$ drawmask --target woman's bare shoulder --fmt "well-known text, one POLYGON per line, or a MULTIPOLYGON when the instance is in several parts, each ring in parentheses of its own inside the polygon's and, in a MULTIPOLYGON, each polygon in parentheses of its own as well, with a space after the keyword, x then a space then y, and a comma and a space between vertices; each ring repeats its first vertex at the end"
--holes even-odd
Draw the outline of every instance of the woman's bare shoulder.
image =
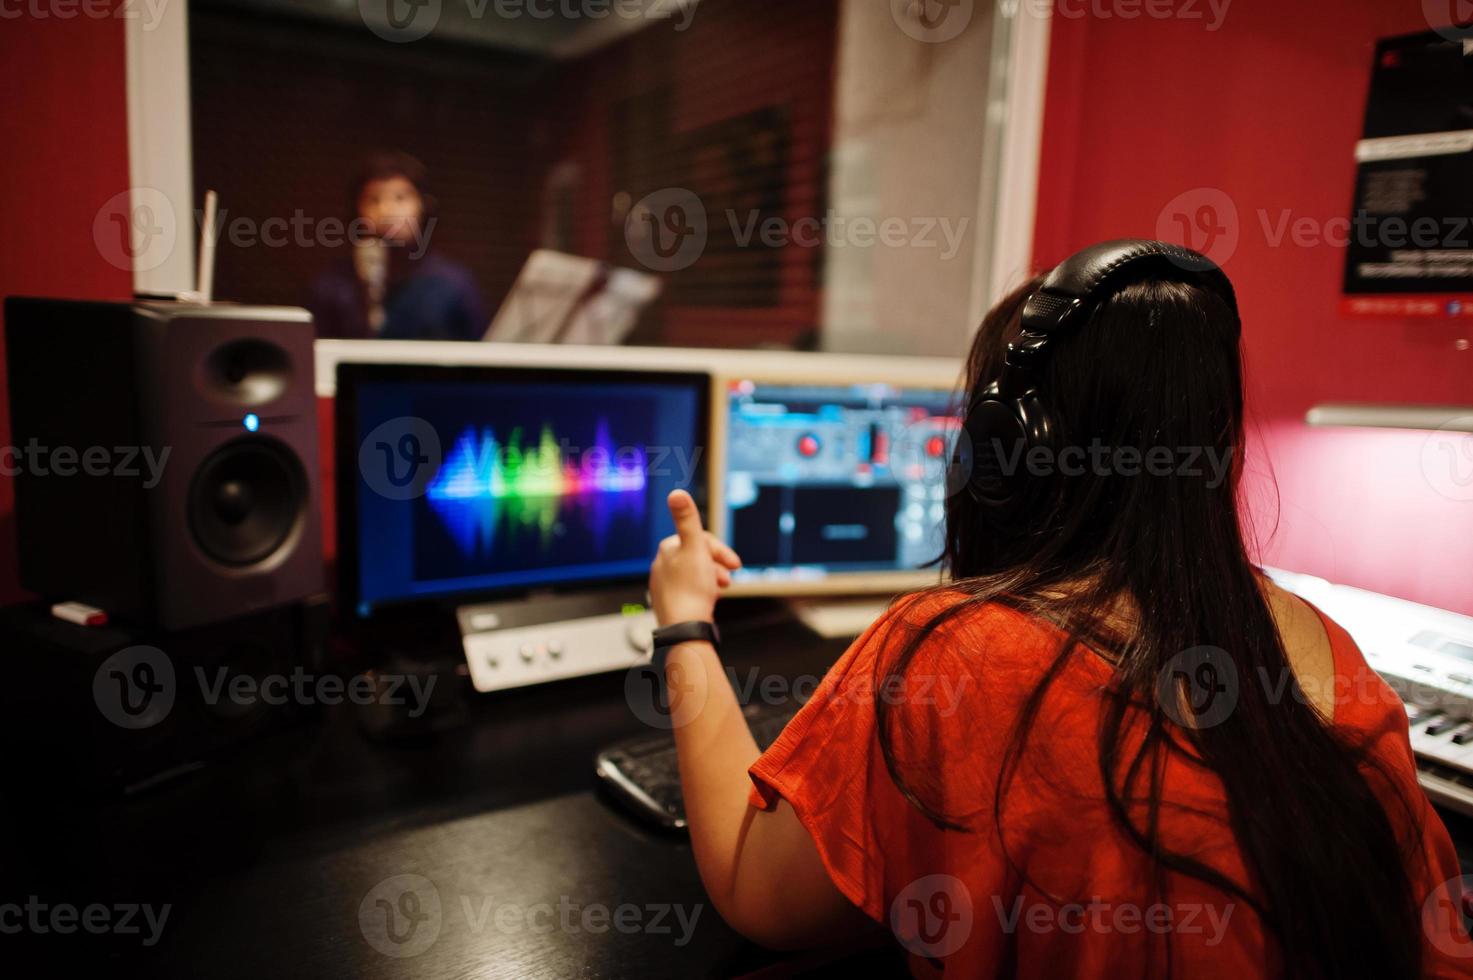
POLYGON ((1334 706, 1333 692, 1336 666, 1331 639, 1319 614, 1303 600, 1266 579, 1262 579, 1262 587, 1277 627, 1291 667, 1300 686, 1320 713, 1328 718, 1333 716, 1334 706))

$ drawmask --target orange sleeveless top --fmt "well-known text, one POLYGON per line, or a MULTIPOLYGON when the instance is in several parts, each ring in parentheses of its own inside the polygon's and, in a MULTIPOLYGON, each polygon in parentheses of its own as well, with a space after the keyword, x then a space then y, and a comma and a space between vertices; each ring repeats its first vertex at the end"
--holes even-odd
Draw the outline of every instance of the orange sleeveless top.
MULTIPOLYGON (((1280 976, 1281 961, 1252 908, 1189 876, 1163 871, 1165 888, 1154 891, 1152 862, 1124 834, 1107 808, 1096 753, 1096 732, 1113 674, 1109 664, 1084 649, 1070 655, 1044 698, 997 819, 994 810, 998 774, 1022 704, 1056 657, 1065 634, 1053 625, 997 604, 973 610, 934 633, 906 670, 903 686, 882 684, 889 661, 904 640, 896 622, 923 623, 955 597, 905 599, 857 640, 826 676, 813 697, 751 770, 753 806, 769 810, 786 799, 810 834, 836 887, 868 916, 890 929, 909 951, 916 976, 1061 978, 1165 976, 1168 940, 1175 977, 1280 976), (890 724, 899 769, 918 798, 970 832, 941 831, 901 795, 886 766, 877 737, 876 692, 896 705, 890 724)), ((1473 977, 1473 945, 1451 914, 1461 896, 1458 859, 1448 833, 1417 784, 1403 703, 1367 664, 1349 634, 1321 614, 1331 642, 1336 673, 1334 723, 1364 737, 1414 812, 1418 826, 1397 828, 1421 844, 1412 876, 1424 908, 1425 974, 1438 977, 1473 977)), ((1223 787, 1215 774, 1172 753, 1164 775, 1160 833, 1168 848, 1194 855, 1239 882, 1251 881, 1228 823, 1223 787)), ((1405 807, 1388 806, 1394 821, 1405 823, 1405 807)))

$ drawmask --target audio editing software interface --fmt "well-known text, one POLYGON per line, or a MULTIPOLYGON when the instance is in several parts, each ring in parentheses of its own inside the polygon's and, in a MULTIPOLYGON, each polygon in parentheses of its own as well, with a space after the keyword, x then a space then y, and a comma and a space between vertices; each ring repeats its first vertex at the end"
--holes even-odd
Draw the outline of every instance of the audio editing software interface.
POLYGON ((521 371, 478 377, 444 377, 427 370, 425 377, 387 378, 356 386, 360 481, 357 496, 358 613, 366 617, 379 605, 443 596, 513 592, 571 584, 643 579, 660 540, 674 530, 664 499, 677 486, 701 495, 705 434, 702 427, 708 381, 683 375, 622 377, 606 371, 586 378, 521 371))
POLYGON ((821 579, 832 573, 910 571, 935 563, 942 550, 947 468, 959 425, 950 391, 870 385, 767 384, 748 380, 731 383, 724 495, 727 537, 744 559, 743 579, 821 579))

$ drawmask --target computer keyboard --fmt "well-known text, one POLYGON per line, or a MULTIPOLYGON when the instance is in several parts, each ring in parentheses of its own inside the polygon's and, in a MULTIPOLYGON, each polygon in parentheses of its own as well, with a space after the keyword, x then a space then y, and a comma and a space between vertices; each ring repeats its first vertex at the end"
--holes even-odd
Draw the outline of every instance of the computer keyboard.
MULTIPOLYGON (((596 772, 604 783, 642 818, 668 830, 685 830, 686 821, 678 768, 675 742, 672 734, 663 732, 626 739, 599 753, 596 760, 596 772)), ((749 705, 744 711, 758 747, 764 750, 774 742, 798 710, 797 706, 776 709, 749 705)))

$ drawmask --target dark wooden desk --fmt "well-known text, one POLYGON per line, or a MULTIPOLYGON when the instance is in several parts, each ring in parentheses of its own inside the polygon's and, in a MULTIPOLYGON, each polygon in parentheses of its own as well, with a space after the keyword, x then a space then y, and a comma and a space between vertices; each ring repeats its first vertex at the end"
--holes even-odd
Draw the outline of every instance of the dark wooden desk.
POLYGON ((191 976, 205 963, 211 976, 253 978, 272 976, 386 978, 642 976, 664 977, 741 974, 763 959, 720 921, 706 901, 686 844, 649 835, 587 791, 573 795, 345 841, 342 837, 318 854, 274 862, 209 881, 182 916, 177 934, 157 967, 159 975, 191 976))
MULTIPOLYGON (((0 959, 7 949, 43 956, 48 966, 92 965, 101 957, 115 975, 261 978, 738 976, 776 963, 794 965, 748 945, 721 921, 706 899, 685 839, 645 828, 600 791, 592 766, 597 751, 620 738, 649 732, 626 705, 622 673, 488 696, 466 695, 464 724, 436 735, 387 743, 366 736, 362 709, 347 705, 325 708, 309 722, 129 800, 89 806, 49 806, 46 794, 13 786, 0 847, 0 903, 36 898, 47 904, 170 907, 160 942, 145 949, 146 925, 138 936, 0 934, 0 959), (387 940, 388 909, 400 938, 410 935, 408 911, 420 919, 415 938, 435 933, 434 941, 410 958, 397 955, 423 939, 387 940), (405 881, 417 898, 403 899, 405 881)), ((730 623, 725 661, 744 679, 775 674, 789 679, 820 676, 846 645, 822 640, 765 604, 747 604, 730 623)))
MULTIPOLYGON (((465 723, 438 735, 387 743, 366 736, 362 709, 341 705, 204 768, 124 800, 79 805, 17 775, 43 747, 35 734, 3 728, 6 780, 0 822, 0 958, 8 975, 61 976, 65 970, 105 968, 110 976, 245 978, 685 977, 775 976, 854 972, 831 957, 781 959, 750 946, 726 927, 707 903, 685 839, 648 830, 600 793, 591 763, 599 748, 647 730, 624 703, 623 675, 607 675, 515 692, 465 698, 465 723), (170 907, 159 942, 145 947, 148 927, 132 935, 7 931, 6 902, 23 906, 33 898, 47 906, 170 907), (35 956, 39 972, 9 969, 35 956)), ((820 676, 845 645, 821 640, 767 606, 751 604, 724 618, 728 637, 725 659, 743 681, 773 674, 791 679, 820 676)), ((866 974, 903 967, 892 946, 863 951, 866 974)), ((1446 817, 1460 846, 1473 840, 1468 820, 1446 817)), ((0 658, 20 655, 0 644, 0 658)))

